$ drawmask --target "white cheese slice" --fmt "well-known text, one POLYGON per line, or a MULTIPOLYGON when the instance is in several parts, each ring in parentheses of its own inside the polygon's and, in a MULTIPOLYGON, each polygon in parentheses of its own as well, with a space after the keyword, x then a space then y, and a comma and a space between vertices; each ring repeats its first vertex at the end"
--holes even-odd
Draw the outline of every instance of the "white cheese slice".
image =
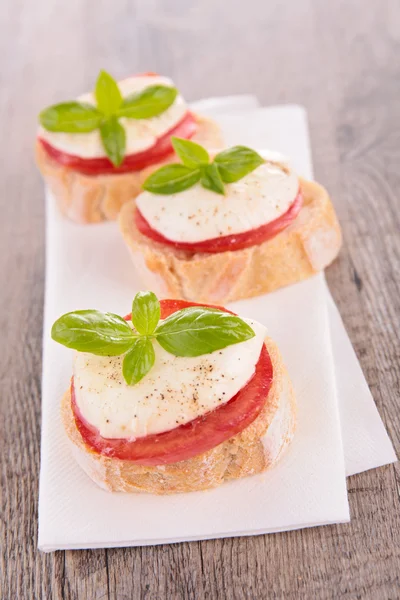
MULTIPOLYGON (((123 118, 119 120, 125 129, 126 137, 126 155, 134 154, 145 150, 153 146, 156 140, 180 122, 187 112, 187 105, 179 94, 173 104, 165 111, 158 116, 147 119, 129 119, 123 118)), ((78 134, 74 133, 51 132, 39 127, 38 136, 60 151, 83 158, 97 158, 106 156, 99 131, 78 134)), ((169 86, 173 86, 173 82, 168 78, 157 76, 139 76, 126 79, 117 83, 123 97, 141 91, 150 86, 158 84, 169 86)), ((79 97, 77 100, 96 105, 93 92, 79 97)))
POLYGON ((190 421, 228 402, 249 380, 254 373, 260 354, 266 333, 265 327, 257 322, 245 319, 253 329, 256 335, 252 339, 225 348, 214 353, 192 358, 175 357, 164 350, 157 342, 153 342, 156 358, 154 368, 135 386, 128 386, 123 378, 121 357, 102 357, 84 353, 75 353, 73 367, 74 383, 77 406, 85 420, 99 430, 101 436, 108 438, 135 438, 170 430, 190 421))
POLYGON ((290 169, 271 162, 266 162, 239 181, 225 186, 225 196, 202 187, 200 183, 182 192, 170 195, 155 194, 145 191, 137 197, 136 202, 140 211, 152 228, 169 240, 179 242, 194 243, 229 235, 241 233, 260 227, 278 218, 287 211, 298 193, 299 183, 297 175, 290 169))

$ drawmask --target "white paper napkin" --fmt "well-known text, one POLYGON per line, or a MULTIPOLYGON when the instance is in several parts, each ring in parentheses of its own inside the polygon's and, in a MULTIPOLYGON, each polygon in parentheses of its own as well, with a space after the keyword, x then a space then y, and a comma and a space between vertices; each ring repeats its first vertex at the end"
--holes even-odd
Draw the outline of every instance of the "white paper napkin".
POLYGON ((353 348, 344 326, 338 310, 324 281, 326 287, 327 305, 336 378, 336 386, 339 405, 341 426, 345 460, 346 475, 351 475, 392 463, 397 460, 392 444, 381 419, 353 348))
MULTIPOLYGON (((237 535, 247 535, 349 520, 345 481, 345 475, 326 302, 327 296, 323 277, 318 277, 262 298, 241 302, 242 311, 263 321, 280 346, 294 383, 299 404, 298 431, 292 446, 277 468, 265 474, 231 483, 211 491, 165 497, 131 494, 110 494, 97 488, 78 467, 71 457, 60 420, 59 403, 70 377, 71 358, 69 351, 51 341, 49 335, 52 321, 65 311, 85 306, 124 312, 138 287, 126 250, 114 223, 109 223, 93 227, 80 227, 63 220, 48 197, 47 220, 46 295, 44 333, 41 471, 39 511, 39 548, 46 551, 57 549, 149 544, 237 535)), ((298 128, 299 108, 287 109, 276 130, 280 137, 270 137, 268 145, 291 156, 299 171, 307 153, 308 139, 298 128)), ((276 109, 260 114, 259 129, 273 130, 277 117, 276 109)))
MULTIPOLYGON (((346 474, 351 475, 397 461, 392 444, 383 424, 337 308, 325 282, 326 299, 331 331, 338 397, 341 417, 343 445, 345 458, 346 474)), ((223 129, 227 145, 242 143, 251 147, 270 148, 287 156, 297 172, 308 178, 313 179, 311 152, 306 111, 303 107, 295 105, 286 105, 264 108, 257 107, 258 101, 253 95, 240 96, 237 106, 241 113, 222 114, 221 103, 218 103, 218 120, 223 129), (297 140, 302 140, 303 149, 298 148, 293 152, 297 140), (291 126, 281 126, 285 122, 291 126)), ((201 101, 201 109, 212 116, 212 102, 201 101)), ((234 105, 234 98, 228 97, 231 110, 234 105)))
POLYGON ((253 316, 266 324, 271 335, 279 344, 295 387, 299 407, 297 432, 291 447, 277 467, 270 472, 225 485, 210 491, 164 497, 135 494, 111 494, 100 489, 83 473, 72 457, 60 420, 60 398, 68 385, 71 372, 71 352, 49 339, 50 327, 56 316, 78 307, 96 307, 124 313, 140 285, 135 279, 129 256, 115 225, 111 223, 89 228, 69 224, 58 214, 52 198, 48 198, 47 255, 47 286, 45 318, 42 430, 42 454, 39 513, 39 547, 44 550, 71 548, 148 544, 267 532, 349 520, 344 464, 323 281, 317 276, 296 288, 288 288, 255 301, 243 302, 242 312, 253 316))

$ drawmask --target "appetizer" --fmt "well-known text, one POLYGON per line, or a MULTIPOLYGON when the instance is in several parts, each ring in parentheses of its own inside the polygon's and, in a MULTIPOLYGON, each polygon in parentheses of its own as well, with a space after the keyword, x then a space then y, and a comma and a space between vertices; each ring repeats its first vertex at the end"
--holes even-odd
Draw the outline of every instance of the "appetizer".
POLYGON ((273 160, 266 160, 250 148, 238 146, 221 151, 211 159, 206 149, 193 141, 172 137, 172 143, 182 163, 163 166, 148 177, 143 184, 144 191, 122 209, 119 220, 122 233, 137 269, 147 286, 165 296, 224 304, 228 302, 269 292, 304 279, 322 270, 334 260, 341 246, 341 233, 334 209, 326 190, 316 183, 301 178, 286 164, 273 160))
POLYGON ((150 73, 134 76, 117 83, 108 73, 101 71, 98 77, 94 92, 81 96, 76 100, 51 106, 40 113, 36 147, 37 163, 63 214, 76 222, 89 223, 116 218, 121 206, 139 193, 142 180, 156 166, 169 161, 174 155, 170 139, 171 135, 195 139, 212 148, 221 148, 220 130, 214 122, 191 112, 170 79, 150 73))
POLYGON ((225 481, 260 473, 273 466, 292 439, 295 427, 295 399, 290 380, 277 347, 266 335, 265 327, 255 321, 240 318, 224 308, 202 305, 181 300, 160 300, 151 292, 138 292, 133 301, 131 314, 125 317, 93 310, 81 310, 63 315, 53 325, 52 336, 55 341, 75 350, 71 386, 62 399, 62 420, 77 461, 93 481, 103 488, 112 491, 164 494, 202 490, 220 485, 225 481))

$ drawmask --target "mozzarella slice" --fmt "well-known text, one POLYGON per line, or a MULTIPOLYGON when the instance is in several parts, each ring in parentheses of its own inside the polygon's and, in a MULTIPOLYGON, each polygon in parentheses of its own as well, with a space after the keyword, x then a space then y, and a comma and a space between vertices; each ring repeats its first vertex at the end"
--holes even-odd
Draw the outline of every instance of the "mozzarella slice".
POLYGON ((298 194, 299 184, 297 175, 291 170, 273 162, 266 162, 239 181, 225 186, 225 196, 202 187, 200 183, 184 191, 170 195, 155 194, 145 191, 137 197, 136 202, 141 213, 153 229, 171 241, 193 243, 245 232, 267 224, 286 213, 298 194))
MULTIPOLYGON (((123 118, 119 120, 125 129, 126 137, 126 155, 134 154, 150 148, 155 144, 156 140, 171 129, 181 121, 187 112, 187 105, 179 94, 172 105, 165 111, 158 116, 147 119, 129 119, 123 118)), ((106 155, 98 129, 88 133, 73 133, 51 132, 40 127, 38 135, 56 149, 66 153, 88 159, 105 157, 106 155)), ((126 79, 118 83, 121 93, 123 97, 141 91, 150 86, 158 84, 169 86, 173 86, 173 82, 168 78, 157 76, 140 76, 126 79)), ((96 104, 94 96, 90 93, 80 96, 78 100, 85 103, 96 104)))
POLYGON ((265 327, 257 322, 245 319, 253 329, 256 335, 251 339, 203 356, 186 358, 173 356, 164 350, 157 342, 153 342, 156 358, 154 368, 135 386, 128 386, 122 376, 122 357, 102 357, 84 353, 75 353, 73 367, 75 393, 77 405, 84 419, 99 430, 102 437, 109 438, 135 438, 170 430, 190 421, 226 403, 247 383, 254 373, 260 355, 266 332, 265 327))

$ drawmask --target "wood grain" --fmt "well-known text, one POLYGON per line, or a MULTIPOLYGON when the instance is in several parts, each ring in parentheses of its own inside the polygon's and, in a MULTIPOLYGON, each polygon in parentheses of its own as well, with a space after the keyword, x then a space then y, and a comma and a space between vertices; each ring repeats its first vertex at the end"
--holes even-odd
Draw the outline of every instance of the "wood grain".
POLYGON ((316 178, 327 186, 335 200, 344 231, 345 245, 340 257, 328 272, 329 282, 381 413, 396 448, 400 450, 399 427, 400 213, 400 6, 398 0, 371 2, 360 0, 300 0, 296 2, 224 0, 144 0, 28 2, 5 0, 0 4, 1 31, 0 112, 2 138, 0 148, 1 231, 0 246, 2 356, 0 410, 1 485, 0 554, 0 596, 1 600, 28 599, 215 599, 301 598, 400 599, 400 477, 398 464, 349 478, 352 523, 273 535, 131 549, 66 552, 44 555, 36 551, 40 421, 41 338, 44 272, 44 219, 42 183, 33 163, 32 149, 37 113, 42 106, 86 90, 102 66, 118 77, 136 71, 153 70, 170 74, 188 98, 253 91, 263 103, 296 102, 305 105, 309 113, 316 178))

